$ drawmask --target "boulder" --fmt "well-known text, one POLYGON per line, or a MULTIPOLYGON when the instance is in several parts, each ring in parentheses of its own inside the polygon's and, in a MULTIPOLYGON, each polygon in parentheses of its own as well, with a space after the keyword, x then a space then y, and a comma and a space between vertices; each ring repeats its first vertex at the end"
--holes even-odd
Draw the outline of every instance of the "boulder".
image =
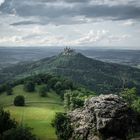
POLYGON ((110 94, 111 95, 101 95, 97 97, 94 97, 86 101, 84 107, 79 109, 77 109, 67 114, 70 119, 71 126, 73 129, 72 136, 68 139, 71 140, 125 140, 128 133, 129 128, 131 119, 130 110, 126 102, 120 97, 119 96, 110 94))

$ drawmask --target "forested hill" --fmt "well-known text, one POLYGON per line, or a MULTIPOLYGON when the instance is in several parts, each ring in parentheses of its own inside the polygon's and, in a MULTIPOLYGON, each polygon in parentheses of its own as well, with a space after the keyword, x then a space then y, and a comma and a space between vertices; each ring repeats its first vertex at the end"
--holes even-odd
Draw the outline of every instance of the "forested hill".
POLYGON ((65 51, 56 56, 39 60, 39 61, 28 63, 20 63, 11 67, 5 68, 0 71, 0 82, 2 83, 10 79, 24 77, 22 76, 27 76, 32 74, 43 73, 52 73, 67 77, 71 79, 75 82, 79 84, 83 85, 97 92, 98 93, 110 93, 115 92, 119 90, 124 87, 136 87, 140 90, 140 70, 138 69, 127 66, 119 65, 120 64, 107 63, 96 60, 86 57, 80 53, 76 53, 75 51, 68 50, 70 51, 65 51))

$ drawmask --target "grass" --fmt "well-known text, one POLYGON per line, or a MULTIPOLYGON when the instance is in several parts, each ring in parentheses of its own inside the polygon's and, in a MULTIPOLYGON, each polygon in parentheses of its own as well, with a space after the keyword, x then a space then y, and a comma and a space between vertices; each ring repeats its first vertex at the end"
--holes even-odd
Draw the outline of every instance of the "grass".
POLYGON ((51 122, 56 112, 62 112, 64 111, 61 99, 60 98, 57 94, 53 92, 49 92, 47 97, 44 98, 39 96, 37 92, 38 91, 32 93, 28 93, 23 90, 23 85, 19 85, 14 88, 13 91, 14 94, 10 96, 7 96, 6 93, 0 95, 0 104, 4 106, 5 110, 8 110, 13 118, 20 123, 21 123, 30 127, 33 128, 32 132, 40 138, 40 140, 56 140, 55 130, 54 129, 51 125, 51 122), (13 103, 14 97, 18 95, 24 95, 26 100, 26 106, 24 107, 16 107, 12 105, 13 103))
POLYGON ((38 87, 37 87, 35 92, 29 93, 30 92, 25 92, 23 89, 23 85, 18 85, 20 86, 15 86, 17 87, 13 88, 13 93, 15 93, 11 96, 7 96, 6 93, 0 95, 0 105, 4 105, 4 106, 13 104, 13 102, 14 98, 18 95, 23 95, 25 97, 25 101, 28 103, 29 102, 52 102, 60 104, 62 103, 59 96, 55 93, 52 91, 47 93, 48 95, 48 97, 44 98, 39 96, 38 91, 38 87))

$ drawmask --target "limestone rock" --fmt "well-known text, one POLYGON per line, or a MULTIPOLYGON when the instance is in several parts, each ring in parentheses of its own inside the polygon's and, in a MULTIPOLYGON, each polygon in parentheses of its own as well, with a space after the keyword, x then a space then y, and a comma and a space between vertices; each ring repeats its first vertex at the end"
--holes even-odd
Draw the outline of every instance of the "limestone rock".
POLYGON ((129 109, 127 105, 122 98, 118 97, 120 96, 109 94, 111 95, 101 95, 97 97, 94 97, 86 101, 84 107, 81 109, 77 109, 69 113, 68 116, 70 118, 72 129, 73 127, 73 132, 71 137, 70 140, 125 140, 129 125, 129 118, 130 116, 128 115, 129 109))

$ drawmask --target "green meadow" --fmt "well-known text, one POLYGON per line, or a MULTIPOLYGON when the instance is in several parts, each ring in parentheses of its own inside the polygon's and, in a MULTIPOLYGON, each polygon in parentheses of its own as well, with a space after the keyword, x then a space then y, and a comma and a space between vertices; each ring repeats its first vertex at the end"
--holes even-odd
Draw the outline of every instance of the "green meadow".
POLYGON ((55 130, 54 129, 51 125, 51 122, 54 117, 56 112, 63 112, 64 110, 62 101, 58 95, 54 92, 53 91, 49 92, 47 97, 40 97, 38 93, 38 87, 37 87, 35 92, 29 93, 24 91, 23 89, 23 85, 20 85, 13 88, 13 95, 7 96, 6 93, 4 93, 0 95, 0 105, 4 107, 4 109, 9 111, 10 112, 12 117, 17 121, 23 125, 26 125, 32 128, 32 132, 40 138, 40 140, 56 140, 55 130), (13 104, 14 97, 18 95, 22 95, 25 97, 26 105, 27 106, 21 107, 15 107, 13 104))

